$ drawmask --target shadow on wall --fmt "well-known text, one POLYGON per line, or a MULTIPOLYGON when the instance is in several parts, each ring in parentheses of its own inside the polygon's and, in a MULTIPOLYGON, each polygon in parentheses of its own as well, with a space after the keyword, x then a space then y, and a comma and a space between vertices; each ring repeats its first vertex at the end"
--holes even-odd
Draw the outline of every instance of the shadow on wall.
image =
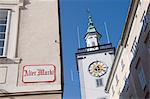
POLYGON ((27 5, 31 4, 31 1, 29 0, 22 0, 22 1, 24 5, 23 9, 27 9, 26 6, 27 5))
POLYGON ((6 95, 8 99, 16 99, 14 97, 9 94, 6 90, 2 89, 0 89, 0 94, 3 94, 1 95, 5 97, 6 95))

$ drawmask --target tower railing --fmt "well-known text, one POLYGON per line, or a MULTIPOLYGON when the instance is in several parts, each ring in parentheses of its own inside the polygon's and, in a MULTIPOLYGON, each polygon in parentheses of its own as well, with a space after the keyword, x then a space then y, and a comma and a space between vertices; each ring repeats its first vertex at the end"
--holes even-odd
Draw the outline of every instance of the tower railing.
POLYGON ((79 48, 77 52, 78 53, 88 52, 101 50, 108 49, 112 48, 112 43, 107 43, 109 44, 104 44, 96 46, 88 47, 83 48, 79 48))

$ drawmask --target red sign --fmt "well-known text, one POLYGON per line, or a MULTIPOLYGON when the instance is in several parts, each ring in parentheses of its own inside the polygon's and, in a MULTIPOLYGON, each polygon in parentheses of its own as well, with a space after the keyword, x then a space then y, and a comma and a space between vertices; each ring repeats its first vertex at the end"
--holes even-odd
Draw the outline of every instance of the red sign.
POLYGON ((45 82, 54 82, 56 79, 56 67, 54 65, 50 64, 46 65, 26 65, 23 67, 22 80, 24 83, 30 83, 45 82))

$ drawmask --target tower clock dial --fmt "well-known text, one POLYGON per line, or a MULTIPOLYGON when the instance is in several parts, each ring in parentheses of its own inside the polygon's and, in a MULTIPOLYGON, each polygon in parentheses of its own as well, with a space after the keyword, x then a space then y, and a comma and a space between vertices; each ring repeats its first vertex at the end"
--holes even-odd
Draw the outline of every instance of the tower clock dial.
POLYGON ((99 61, 95 61, 93 62, 92 62, 89 66, 88 70, 91 75, 95 77, 100 77, 104 75, 105 74, 106 74, 108 68, 103 62, 99 61))

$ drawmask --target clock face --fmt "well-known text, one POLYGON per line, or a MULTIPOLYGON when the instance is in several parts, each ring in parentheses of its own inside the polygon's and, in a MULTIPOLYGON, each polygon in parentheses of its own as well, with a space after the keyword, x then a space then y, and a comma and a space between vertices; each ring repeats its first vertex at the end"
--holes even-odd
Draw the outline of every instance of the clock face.
POLYGON ((89 65, 89 66, 88 70, 91 75, 95 77, 100 77, 104 75, 107 71, 108 67, 102 62, 100 61, 96 61, 92 63, 89 65))

